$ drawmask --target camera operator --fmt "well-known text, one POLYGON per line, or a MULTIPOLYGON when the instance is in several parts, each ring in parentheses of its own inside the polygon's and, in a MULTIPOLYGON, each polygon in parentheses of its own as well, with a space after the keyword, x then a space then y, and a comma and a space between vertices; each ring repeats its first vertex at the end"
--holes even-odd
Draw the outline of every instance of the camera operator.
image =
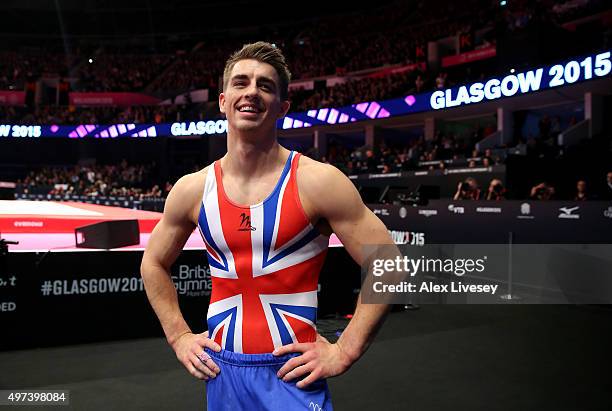
POLYGON ((477 181, 471 177, 467 177, 464 181, 459 183, 455 194, 453 198, 455 200, 478 200, 480 197, 480 190, 477 181))
POLYGON ((487 193, 486 200, 497 201, 504 200, 506 193, 506 189, 503 185, 502 181, 498 179, 494 178, 490 182, 487 193))
POLYGON ((532 188, 530 194, 530 198, 534 200, 552 200, 554 196, 555 192, 554 187, 543 182, 533 187, 532 188))

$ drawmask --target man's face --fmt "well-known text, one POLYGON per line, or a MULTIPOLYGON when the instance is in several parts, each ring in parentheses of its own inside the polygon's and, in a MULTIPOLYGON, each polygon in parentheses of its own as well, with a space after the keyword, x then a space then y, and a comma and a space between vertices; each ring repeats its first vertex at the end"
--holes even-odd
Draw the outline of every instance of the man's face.
POLYGON ((220 111, 226 114, 228 121, 229 127, 239 131, 251 131, 261 129, 266 130, 275 128, 276 121, 287 113, 289 106, 289 101, 280 101, 280 81, 276 70, 269 64, 250 59, 237 61, 232 69, 226 89, 219 96, 220 111))
POLYGON ((607 180, 608 184, 612 184, 612 172, 608 172, 607 175, 607 180))

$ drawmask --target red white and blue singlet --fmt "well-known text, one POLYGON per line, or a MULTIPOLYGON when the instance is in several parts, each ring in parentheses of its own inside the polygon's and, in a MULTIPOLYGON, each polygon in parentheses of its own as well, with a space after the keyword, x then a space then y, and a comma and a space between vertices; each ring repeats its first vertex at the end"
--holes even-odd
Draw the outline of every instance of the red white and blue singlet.
POLYGON ((300 154, 291 151, 279 180, 271 194, 262 202, 249 206, 237 205, 228 199, 222 184, 222 171, 218 160, 208 170, 199 218, 198 225, 206 246, 212 281, 212 294, 207 316, 209 336, 225 350, 246 354, 269 353, 280 346, 296 342, 314 342, 316 338, 316 322, 318 278, 328 248, 328 237, 322 235, 310 222, 303 209, 299 199, 296 175, 300 154))

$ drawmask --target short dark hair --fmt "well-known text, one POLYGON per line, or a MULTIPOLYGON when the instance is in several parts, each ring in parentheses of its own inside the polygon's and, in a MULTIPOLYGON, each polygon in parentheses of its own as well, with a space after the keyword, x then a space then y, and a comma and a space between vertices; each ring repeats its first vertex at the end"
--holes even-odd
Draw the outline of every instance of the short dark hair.
POLYGON ((275 68, 280 80, 280 96, 281 100, 288 100, 288 86, 291 79, 291 74, 289 70, 284 56, 279 48, 274 45, 267 42, 260 41, 258 42, 244 45, 241 49, 233 53, 226 62, 223 75, 223 90, 225 90, 228 84, 231 72, 234 66, 239 60, 252 59, 269 64, 275 68))

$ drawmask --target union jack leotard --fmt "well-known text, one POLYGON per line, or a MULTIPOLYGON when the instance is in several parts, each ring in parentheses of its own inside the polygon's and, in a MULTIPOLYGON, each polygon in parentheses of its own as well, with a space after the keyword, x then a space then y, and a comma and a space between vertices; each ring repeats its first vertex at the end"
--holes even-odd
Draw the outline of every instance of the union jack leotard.
POLYGON ((294 342, 313 342, 316 338, 317 285, 319 274, 328 248, 328 237, 321 235, 313 226, 305 214, 299 199, 296 176, 300 154, 291 151, 279 180, 271 194, 262 202, 249 206, 238 205, 229 200, 223 188, 221 164, 217 161, 208 169, 198 225, 206 246, 212 279, 212 294, 207 316, 209 337, 221 345, 223 349, 240 353, 270 353, 277 347, 294 342))

